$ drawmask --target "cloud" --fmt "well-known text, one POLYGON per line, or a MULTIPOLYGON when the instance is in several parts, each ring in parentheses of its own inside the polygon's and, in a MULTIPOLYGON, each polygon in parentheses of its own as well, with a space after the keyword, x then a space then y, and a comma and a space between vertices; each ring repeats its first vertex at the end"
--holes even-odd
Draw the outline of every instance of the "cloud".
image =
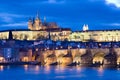
POLYGON ((20 18, 25 16, 23 15, 14 14, 6 13, 0 13, 0 20, 3 22, 9 23, 14 21, 15 18, 20 18))
POLYGON ((43 1, 43 3, 56 4, 60 4, 65 3, 65 0, 46 0, 48 1, 43 1))
POLYGON ((2 16, 1 19, 3 22, 13 22, 13 18, 4 16, 2 16))
POLYGON ((5 24, 1 25, 1 27, 19 27, 17 26, 22 27, 27 26, 27 22, 19 22, 21 23, 17 23, 5 24))
POLYGON ((101 25, 110 26, 115 26, 113 27, 117 26, 120 26, 120 23, 108 23, 106 24, 107 23, 101 25))
POLYGON ((49 3, 56 3, 56 0, 48 0, 49 3))
POLYGON ((120 0, 105 0, 108 5, 112 4, 118 8, 120 8, 120 0))
POLYGON ((19 23, 14 23, 2 24, 0 26, 0 32, 2 30, 6 30, 19 29, 27 29, 27 22, 17 22, 19 23))

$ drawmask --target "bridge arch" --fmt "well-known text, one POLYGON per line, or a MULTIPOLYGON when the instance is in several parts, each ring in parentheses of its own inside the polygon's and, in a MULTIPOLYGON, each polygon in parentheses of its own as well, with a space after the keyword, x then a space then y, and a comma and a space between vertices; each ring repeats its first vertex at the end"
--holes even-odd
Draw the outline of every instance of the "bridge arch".
POLYGON ((98 63, 96 64, 100 63, 98 64, 103 64, 104 60, 105 53, 103 52, 99 52, 95 54, 94 53, 92 63, 94 64, 98 63))

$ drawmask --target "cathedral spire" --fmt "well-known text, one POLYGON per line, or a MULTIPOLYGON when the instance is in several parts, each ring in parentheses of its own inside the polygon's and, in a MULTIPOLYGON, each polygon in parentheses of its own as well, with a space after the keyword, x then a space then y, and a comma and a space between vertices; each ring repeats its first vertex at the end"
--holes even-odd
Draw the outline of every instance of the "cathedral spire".
POLYGON ((37 11, 36 18, 37 19, 39 19, 39 11, 37 11))
POLYGON ((84 23, 83 27, 83 31, 86 31, 86 27, 84 23))

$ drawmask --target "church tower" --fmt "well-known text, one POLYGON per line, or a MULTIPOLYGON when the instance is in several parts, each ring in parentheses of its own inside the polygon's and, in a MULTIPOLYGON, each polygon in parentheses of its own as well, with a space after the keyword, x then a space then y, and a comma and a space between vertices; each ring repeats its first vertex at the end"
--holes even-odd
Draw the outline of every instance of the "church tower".
POLYGON ((86 30, 88 31, 89 30, 88 23, 86 26, 86 30))
POLYGON ((39 17, 39 13, 37 13, 34 25, 35 30, 37 30, 41 29, 42 25, 42 23, 39 17))
POLYGON ((89 29, 88 25, 84 24, 83 27, 83 31, 88 31, 89 29))
POLYGON ((29 18, 28 25, 28 29, 32 30, 33 26, 33 23, 31 18, 29 18))

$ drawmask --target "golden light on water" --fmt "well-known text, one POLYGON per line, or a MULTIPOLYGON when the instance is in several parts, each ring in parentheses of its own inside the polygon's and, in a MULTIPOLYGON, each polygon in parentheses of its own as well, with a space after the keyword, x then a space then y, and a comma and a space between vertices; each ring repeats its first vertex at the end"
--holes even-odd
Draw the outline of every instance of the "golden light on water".
POLYGON ((0 67, 0 71, 3 71, 3 67, 4 68, 2 64, 0 67))
POLYGON ((28 69, 28 65, 24 65, 24 68, 27 72, 28 69))
POLYGON ((102 76, 104 71, 102 64, 98 69, 99 76, 102 76))
POLYGON ((39 71, 40 68, 37 64, 35 67, 35 71, 39 71))
POLYGON ((55 72, 58 73, 59 73, 60 67, 58 64, 55 68, 55 72))
POLYGON ((78 72, 82 70, 80 66, 78 64, 76 67, 76 71, 78 72))
POLYGON ((46 65, 45 68, 45 73, 49 73, 51 68, 50 67, 52 66, 46 65))

